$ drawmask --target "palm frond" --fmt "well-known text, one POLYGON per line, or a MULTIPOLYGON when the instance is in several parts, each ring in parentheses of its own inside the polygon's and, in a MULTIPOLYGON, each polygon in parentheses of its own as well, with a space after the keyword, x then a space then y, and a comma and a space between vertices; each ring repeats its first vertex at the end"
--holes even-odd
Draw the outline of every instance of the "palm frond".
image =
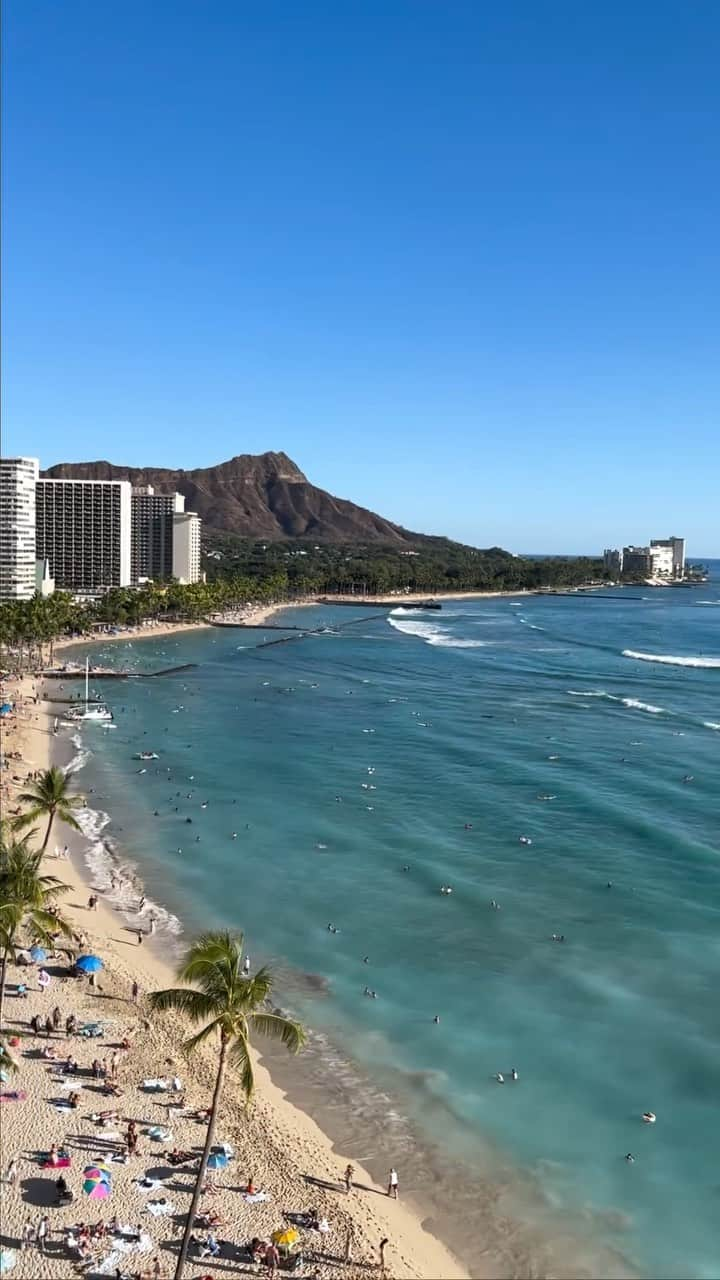
POLYGON ((251 1099, 254 1093, 255 1085, 253 1066, 247 1039, 239 1037, 233 1041, 229 1053, 229 1061, 239 1070, 241 1085, 247 1101, 251 1099))
POLYGON ((243 990, 245 1007, 249 1009, 257 1008, 263 1005, 271 993, 273 985, 273 979, 271 973, 266 967, 261 967, 252 978, 245 980, 243 990))
POLYGON ((75 818, 70 810, 59 806, 57 811, 57 815, 66 826, 79 831, 83 829, 75 818))
POLYGON ((26 793, 18 795, 19 802, 27 804, 33 804, 33 808, 23 814, 19 815, 12 820, 12 825, 15 830, 22 830, 44 815, 45 810, 37 806, 35 802, 35 798, 26 793))
POLYGON ((215 1031, 220 1029, 222 1024, 222 1017, 217 1017, 200 1030, 196 1035, 185 1040, 182 1047, 184 1052, 188 1056, 215 1031))
POLYGON ((264 1036, 278 1040, 292 1053, 297 1053, 306 1041, 306 1034, 301 1025, 280 1015, 268 1013, 252 1013, 251 1018, 251 1023, 254 1029, 264 1036))
POLYGON ((191 988, 171 988, 151 993, 149 999, 151 1007, 161 1012, 171 1010, 180 1012, 189 1017, 192 1022, 197 1023, 207 1018, 217 1018, 221 1011, 215 1001, 204 993, 191 988))

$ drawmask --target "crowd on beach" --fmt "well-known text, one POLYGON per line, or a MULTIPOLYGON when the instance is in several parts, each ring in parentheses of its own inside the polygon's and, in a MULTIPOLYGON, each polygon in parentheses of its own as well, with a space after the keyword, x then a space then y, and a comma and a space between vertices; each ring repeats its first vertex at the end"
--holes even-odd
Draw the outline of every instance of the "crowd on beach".
MULTIPOLYGON (((126 950, 129 930, 109 911, 101 885, 87 898, 61 832, 48 868, 74 889, 61 905, 73 933, 56 937, 39 964, 29 957, 35 938, 26 936, 19 964, 9 964, 3 1023, 6 1044, 19 1070, 3 1069, 0 1090, 4 1176, 0 1185, 4 1248, 19 1279, 84 1274, 155 1279, 172 1275, 207 1126, 209 1082, 213 1077, 212 1049, 181 1065, 180 1046, 188 1028, 178 1014, 151 1017, 146 995, 157 979, 157 960, 147 948, 126 950), (105 957, 101 973, 83 974, 73 966, 78 953, 88 947, 105 957), (89 1201, 102 1200, 105 1214, 89 1201)), ((286 1271, 318 1280, 368 1274, 419 1277, 437 1272, 412 1254, 413 1216, 388 1228, 388 1214, 401 1215, 398 1172, 391 1169, 384 1188, 374 1187, 365 1172, 346 1166, 308 1130, 290 1131, 275 1105, 261 1097, 249 1112, 243 1109, 240 1091, 228 1087, 191 1237, 187 1274, 210 1277, 216 1261, 224 1273, 277 1275, 286 1271), (369 1193, 382 1193, 387 1211, 369 1193)), ((2 816, 18 811, 17 794, 48 760, 41 758, 53 740, 52 715, 43 705, 40 686, 28 678, 3 682, 2 696, 14 709, 3 721, 2 816)), ((462 1276, 462 1269, 452 1261, 443 1275, 462 1276)))

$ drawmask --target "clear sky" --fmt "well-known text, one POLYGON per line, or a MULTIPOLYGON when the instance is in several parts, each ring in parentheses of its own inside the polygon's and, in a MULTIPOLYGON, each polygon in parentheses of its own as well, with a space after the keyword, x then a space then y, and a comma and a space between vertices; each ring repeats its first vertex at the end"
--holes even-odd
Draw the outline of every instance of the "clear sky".
POLYGON ((39 454, 43 463, 104 458, 120 463, 194 467, 246 452, 283 449, 320 485, 414 528, 515 550, 580 552, 671 533, 686 534, 691 554, 720 556, 720 323, 720 4, 713 0, 233 0, 4 0, 4 452, 39 454))

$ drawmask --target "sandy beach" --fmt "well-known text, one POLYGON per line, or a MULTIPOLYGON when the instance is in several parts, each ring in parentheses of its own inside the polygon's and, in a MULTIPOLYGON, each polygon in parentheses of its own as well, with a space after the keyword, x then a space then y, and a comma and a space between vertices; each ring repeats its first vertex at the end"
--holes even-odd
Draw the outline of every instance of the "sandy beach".
MULTIPOLYGON (((173 974, 145 935, 140 945, 136 934, 103 900, 104 884, 91 885, 83 858, 84 836, 59 827, 51 836, 45 869, 71 886, 62 908, 86 949, 103 957, 104 968, 94 989, 86 980, 69 978, 63 961, 46 963, 51 985, 41 993, 34 968, 10 966, 4 1023, 18 1043, 13 1050, 21 1069, 2 1086, 2 1244, 19 1251, 13 1273, 22 1280, 76 1275, 79 1261, 68 1246, 68 1229, 78 1223, 108 1223, 115 1214, 124 1232, 95 1242, 87 1275, 171 1275, 204 1135, 204 1124, 193 1116, 209 1104, 214 1068, 211 1046, 187 1061, 180 1046, 188 1030, 177 1014, 148 1016, 147 992, 173 984, 173 974), (81 1190, 84 1166, 103 1157, 112 1171, 112 1197, 101 1204, 91 1202, 81 1190), (92 1062, 114 1061, 121 1097, 106 1097, 103 1079, 93 1075, 92 1062), (36 1226, 45 1213, 49 1218, 46 1251, 33 1244, 20 1251, 23 1229, 36 1226), (65 1036, 65 1019, 72 1012, 81 1023, 100 1023, 99 1037, 65 1036), (29 1021, 36 1013, 43 1021, 57 1006, 61 1019, 58 1033, 33 1035, 29 1021), (42 1169, 39 1157, 54 1147, 68 1152, 70 1168, 42 1169), (75 1196, 72 1204, 57 1207, 54 1183, 62 1172, 75 1196), (140 1137, 136 1154, 126 1158, 125 1132, 133 1119, 140 1137), (164 1155, 175 1148, 191 1153, 189 1162, 173 1168, 164 1155), (181 1090, 145 1088, 145 1080, 171 1080, 177 1076, 181 1090), (78 1062, 77 1074, 68 1074, 61 1066, 71 1054, 78 1062), (21 1000, 15 993, 17 982, 27 983, 28 995, 21 1000), (74 1090, 80 1094, 75 1110, 66 1101, 74 1090), (88 908, 90 893, 100 893, 96 908, 88 908), (16 1175, 7 1180, 8 1165, 17 1160, 16 1175), (132 998, 133 982, 140 988, 137 1003, 132 998), (54 855, 67 844, 69 858, 54 855), (104 1110, 116 1112, 105 1121, 98 1118, 104 1110)), ((380 1273, 379 1241, 386 1239, 386 1276, 452 1280, 469 1274, 440 1241, 423 1229, 420 1206, 391 1199, 350 1154, 338 1152, 310 1116, 293 1106, 258 1062, 256 1098, 247 1110, 231 1074, 227 1081, 216 1140, 231 1144, 235 1155, 202 1200, 201 1211, 218 1215, 220 1224, 213 1230, 223 1249, 216 1262, 193 1254, 186 1273, 192 1276, 251 1275, 256 1269, 242 1250, 246 1242, 290 1225, 284 1216, 315 1208, 330 1230, 300 1229, 305 1276, 350 1278, 380 1273), (346 1195, 342 1176, 349 1161, 354 1165, 353 1189, 346 1195), (248 1180, 262 1196, 245 1197, 248 1180)), ((20 754, 3 773, 2 816, 9 816, 16 805, 13 794, 29 772, 46 766, 53 756, 67 764, 69 743, 52 735, 50 715, 34 679, 5 682, 4 693, 18 708, 3 724, 3 752, 20 754)), ((139 629, 137 634, 157 636, 181 627, 139 629)))

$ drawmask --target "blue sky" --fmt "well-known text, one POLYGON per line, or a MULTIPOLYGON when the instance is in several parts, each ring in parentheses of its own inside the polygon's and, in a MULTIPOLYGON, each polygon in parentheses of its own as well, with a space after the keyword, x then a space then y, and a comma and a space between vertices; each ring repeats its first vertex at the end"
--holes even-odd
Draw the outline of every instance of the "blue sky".
POLYGON ((285 449, 314 482, 415 528, 516 550, 580 552, 674 532, 688 536, 690 553, 720 556, 718 395, 720 7, 715 0, 491 3, 480 0, 196 0, 4 0, 4 451, 39 454, 43 462, 104 458, 128 464, 206 466, 239 453, 285 449))

